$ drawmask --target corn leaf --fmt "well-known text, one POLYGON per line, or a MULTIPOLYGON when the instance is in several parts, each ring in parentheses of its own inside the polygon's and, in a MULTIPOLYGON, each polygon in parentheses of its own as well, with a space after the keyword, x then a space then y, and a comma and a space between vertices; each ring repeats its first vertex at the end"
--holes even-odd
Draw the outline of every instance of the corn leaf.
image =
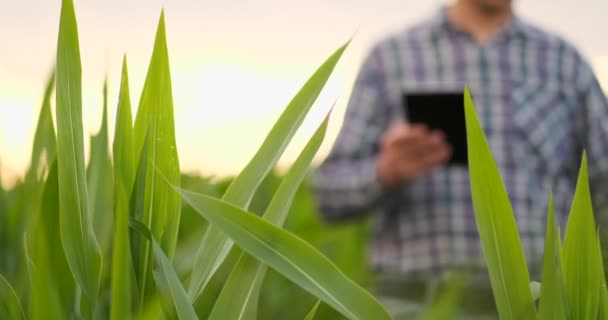
POLYGON ((563 263, 564 259, 563 246, 563 239, 561 235, 561 229, 559 228, 557 228, 557 248, 559 256, 558 258, 560 262, 561 260, 562 266, 562 273, 563 271, 563 263))
MULTIPOLYGON (((151 277, 151 267, 148 263, 149 255, 153 248, 150 242, 131 234, 131 254, 134 267, 135 276, 138 284, 137 289, 139 298, 137 306, 139 311, 143 309, 147 297, 148 299, 152 296, 151 287, 148 287, 148 292, 143 291, 147 286, 148 278, 151 277)), ((138 161, 133 188, 130 201, 130 220, 142 221, 144 216, 146 192, 151 190, 148 187, 147 179, 151 177, 148 173, 148 167, 147 165, 151 147, 150 131, 148 131, 144 145, 138 161)))
POLYGON ((435 301, 427 305, 416 319, 421 320, 450 320, 455 318, 459 310, 459 305, 464 293, 467 279, 462 275, 456 275, 448 281, 448 286, 440 291, 435 301))
POLYGON ((266 221, 227 202, 174 187, 181 195, 184 200, 188 203, 203 217, 231 237, 242 249, 277 271, 287 278, 337 310, 350 319, 390 319, 388 313, 372 296, 348 278, 329 260, 313 247, 294 235, 266 221))
POLYGON ((0 319, 26 319, 25 315, 22 309, 21 304, 14 290, 7 280, 0 274, 0 319))
POLYGON ((163 306, 172 306, 169 310, 165 309, 166 314, 170 318, 174 318, 173 315, 182 320, 198 319, 185 291, 177 275, 168 258, 163 251, 158 243, 153 237, 148 228, 142 223, 135 220, 131 220, 131 226, 142 236, 152 243, 153 247, 153 259, 154 263, 153 272, 156 285, 164 301, 163 306))
POLYGON ((318 300, 316 304, 315 304, 311 310, 304 319, 305 320, 313 320, 317 310, 320 304, 320 300, 318 300))
MULTIPOLYGON (((250 255, 242 254, 222 290, 209 317, 210 320, 251 319, 255 320, 261 285, 267 268, 250 255)), ((311 162, 323 141, 327 128, 328 118, 326 118, 307 144, 282 181, 263 216, 265 220, 279 227, 283 225, 294 197, 307 172, 311 162)))
POLYGON ((33 147, 30 162, 30 166, 26 175, 26 181, 37 180, 40 176, 44 165, 50 166, 50 161, 56 158, 56 140, 54 127, 52 118, 51 103, 51 96, 55 88, 55 71, 53 70, 47 82, 42 105, 39 115, 34 137, 33 147))
POLYGON ((242 252, 240 258, 230 274, 221 291, 208 318, 210 320, 249 319, 256 319, 259 296, 259 292, 267 270, 267 267, 263 265, 257 260, 242 252))
MULTIPOLYGON (((171 261, 176 245, 181 212, 181 202, 179 196, 173 192, 166 183, 160 183, 155 168, 173 184, 180 184, 180 172, 175 137, 172 90, 167 45, 166 41, 164 12, 161 12, 158 25, 154 47, 143 90, 140 99, 133 132, 133 144, 136 156, 139 156, 149 135, 149 152, 145 163, 141 164, 145 170, 144 196, 141 221, 151 230, 154 237, 159 243, 171 261)), ((151 294, 148 277, 151 276, 150 270, 152 245, 144 245, 140 247, 139 260, 140 289, 146 297, 151 294)))
POLYGON ((180 198, 164 183, 155 183, 157 179, 155 167, 173 184, 179 184, 180 175, 175 138, 172 90, 167 45, 166 41, 164 12, 161 12, 152 55, 149 68, 140 100, 134 128, 133 141, 136 154, 140 154, 143 147, 146 134, 149 130, 152 143, 150 147, 150 156, 147 164, 150 176, 147 195, 144 222, 151 230, 156 239, 164 238, 160 246, 167 252, 168 258, 172 257, 177 239, 177 229, 180 219, 180 198))
MULTIPOLYGON (((260 148, 241 173, 237 176, 224 195, 222 199, 246 210, 257 188, 263 179, 276 164, 291 139, 303 121, 328 79, 348 44, 346 43, 332 54, 316 71, 291 101, 269 133, 260 148)), ((234 242, 216 227, 210 226, 204 236, 197 254, 197 261, 193 270, 188 291, 191 300, 195 301, 199 296, 228 254, 234 242)))
POLYGON ((548 214, 545 241, 545 246, 543 264, 541 292, 540 303, 539 320, 551 320, 568 319, 567 314, 567 302, 565 291, 564 278, 562 273, 560 256, 558 250, 556 228, 554 214, 554 207, 552 195, 549 195, 548 214))
MULTIPOLYGON (((7 270, 8 260, 9 251, 11 247, 9 242, 8 235, 9 228, 8 223, 8 218, 6 213, 8 212, 9 204, 7 191, 3 187, 0 182, 0 251, 4 253, 3 259, 0 259, 0 268, 3 270, 7 270)), ((0 170, 0 179, 2 179, 2 175, 0 170)))
MULTIPOLYGON (((56 137, 53 123, 51 107, 51 96, 55 88, 55 71, 53 70, 47 82, 42 105, 39 115, 34 138, 32 152, 30 162, 30 166, 26 174, 24 195, 28 197, 23 210, 18 213, 21 219, 25 220, 24 227, 29 231, 31 227, 31 221, 39 210, 40 198, 42 193, 43 181, 45 175, 45 171, 49 169, 52 161, 56 160, 56 137)), ((18 227, 14 224, 14 230, 22 230, 25 228, 18 227)))
POLYGON ((76 19, 72 0, 64 0, 62 4, 57 51, 57 91, 56 89, 58 171, 60 215, 60 235, 67 260, 76 280, 87 298, 88 304, 85 308, 85 314, 90 314, 95 308, 100 280, 101 257, 100 250, 96 241, 88 212, 88 199, 84 163, 82 116, 81 67, 76 19))
MULTIPOLYGON (((138 301, 138 309, 141 310, 144 306, 145 300, 152 295, 151 288, 146 285, 150 276, 151 278, 151 267, 148 263, 151 258, 149 255, 152 250, 152 246, 150 242, 131 234, 131 254, 138 287, 137 287, 139 296, 138 301), (144 292, 144 288, 148 288, 148 292, 144 292)), ((130 220, 142 221, 144 217, 145 204, 146 198, 146 192, 151 191, 148 187, 147 179, 152 177, 148 175, 148 169, 147 165, 151 147, 150 131, 148 131, 142 151, 139 157, 133 188, 130 201, 130 220)))
POLYGON ((113 147, 114 167, 114 197, 115 201, 114 214, 114 231, 112 265, 112 272, 111 319, 119 320, 129 318, 131 313, 132 271, 129 235, 129 220, 130 212, 129 201, 135 173, 132 140, 132 119, 126 55, 123 60, 122 74, 113 147))
POLYGON ((15 252, 22 240, 22 231, 31 232, 32 222, 38 212, 44 177, 49 167, 50 161, 54 159, 56 154, 56 141, 51 110, 51 97, 55 87, 55 74, 53 70, 46 84, 44 96, 37 123, 30 162, 21 191, 11 196, 14 200, 12 205, 2 211, 8 213, 6 222, 0 222, 6 231, 4 239, 0 239, 5 248, 0 247, 3 256, 11 265, 8 270, 14 269, 21 270, 26 267, 27 263, 20 252, 15 252))
POLYGON ((580 170, 575 193, 565 233, 563 251, 563 266, 565 274, 565 280, 573 319, 597 319, 601 282, 600 275, 600 267, 601 259, 597 242, 594 218, 589 187, 586 154, 583 154, 582 162, 580 170))
MULTIPOLYGON (((600 261, 600 274, 601 280, 599 311, 598 319, 603 320, 608 320, 608 288, 606 285, 606 281, 604 265, 603 261, 600 261)), ((602 252, 600 242, 598 239, 598 248, 600 251, 600 256, 602 252)))
POLYGON ((99 242, 103 254, 106 254, 111 234, 112 223, 113 219, 112 214, 112 167, 109 150, 108 122, 107 115, 108 111, 107 96, 107 79, 103 87, 103 102, 102 123, 99 132, 95 135, 91 137, 90 150, 90 158, 89 165, 87 169, 87 185, 89 196, 88 209, 92 219, 96 238, 99 242))
POLYGON ((510 203, 499 173, 475 111, 472 99, 469 91, 465 88, 465 105, 470 181, 476 221, 482 244, 483 251, 488 267, 493 291, 498 311, 501 319, 534 319, 536 314, 532 297, 529 286, 530 280, 524 253, 520 241, 517 227, 510 203))
POLYGON ((61 319, 70 317, 70 311, 73 307, 76 285, 61 245, 60 228, 57 162, 53 160, 43 191, 39 212, 33 223, 33 230, 29 235, 28 269, 30 276, 30 299, 29 303, 30 319, 61 319))
MULTIPOLYGON (((601 282, 599 306, 599 311, 598 319, 603 320, 608 320, 608 288, 606 282, 604 265, 603 264, 603 259, 600 259, 599 267, 600 272, 601 282)), ((601 248, 601 243, 599 239, 599 232, 598 235, 598 245, 599 255, 601 256, 602 251, 601 248)))
MULTIPOLYGON (((59 297, 52 284, 53 282, 48 277, 48 271, 42 270, 33 262, 28 251, 26 251, 26 255, 28 274, 30 283, 29 298, 29 319, 61 319, 66 318, 62 310, 61 304, 59 297)), ((43 263, 48 261, 48 256, 44 258, 39 260, 43 262, 43 263)), ((42 265, 41 268, 46 268, 46 265, 42 265)))

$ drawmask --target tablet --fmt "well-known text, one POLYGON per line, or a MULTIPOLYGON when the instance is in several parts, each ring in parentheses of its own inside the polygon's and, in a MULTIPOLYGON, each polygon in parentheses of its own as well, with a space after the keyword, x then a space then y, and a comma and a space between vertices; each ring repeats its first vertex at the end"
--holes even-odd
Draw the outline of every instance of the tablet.
POLYGON ((467 166, 467 156, 466 127, 464 105, 464 96, 462 92, 452 91, 425 91, 423 92, 406 92, 403 96, 403 103, 404 113, 409 123, 420 123, 426 125, 428 128, 442 131, 445 135, 446 139, 452 148, 452 157, 448 160, 447 165, 467 166))

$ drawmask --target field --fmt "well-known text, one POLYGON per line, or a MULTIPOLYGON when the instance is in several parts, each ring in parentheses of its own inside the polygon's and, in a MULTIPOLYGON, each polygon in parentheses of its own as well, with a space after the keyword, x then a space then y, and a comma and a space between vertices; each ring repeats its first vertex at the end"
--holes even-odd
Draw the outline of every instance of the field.
MULTIPOLYGON (((62 4, 55 69, 49 78, 40 112, 28 172, 12 189, 0 191, 0 319, 313 319, 393 319, 393 315, 369 292, 374 281, 365 264, 369 220, 331 227, 320 221, 309 182, 309 167, 324 138, 329 117, 323 121, 287 172, 279 177, 274 170, 280 156, 301 124, 349 43, 342 45, 321 64, 286 107, 251 160, 238 176, 220 181, 181 173, 175 134, 171 76, 164 17, 161 12, 145 84, 133 116, 129 86, 127 57, 124 58, 115 128, 108 128, 108 109, 115 105, 104 98, 101 130, 91 138, 90 161, 84 162, 80 52, 74 3, 64 0, 62 4), (109 141, 109 131, 114 130, 114 141, 109 141)), ((608 319, 608 297, 599 234, 595 224, 588 181, 586 155, 582 154, 581 170, 566 230, 559 230, 554 223, 551 195, 537 195, 549 201, 542 279, 530 279, 518 232, 507 194, 476 114, 472 98, 465 87, 465 101, 471 184, 476 221, 500 319, 608 319)), ((420 315, 420 319, 452 319, 458 311, 458 291, 442 295, 420 315)), ((109 89, 103 86, 105 98, 109 89)))

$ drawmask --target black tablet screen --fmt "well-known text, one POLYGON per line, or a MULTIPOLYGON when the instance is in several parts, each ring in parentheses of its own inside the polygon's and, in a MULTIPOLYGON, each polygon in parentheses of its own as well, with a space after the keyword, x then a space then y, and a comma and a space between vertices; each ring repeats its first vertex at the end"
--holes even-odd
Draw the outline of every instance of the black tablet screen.
POLYGON ((453 92, 427 92, 417 93, 409 92, 404 94, 403 107, 409 123, 420 123, 424 124, 431 129, 441 130, 445 135, 448 142, 452 147, 453 153, 448 162, 449 165, 467 165, 466 123, 465 121, 464 100, 463 93, 453 92))

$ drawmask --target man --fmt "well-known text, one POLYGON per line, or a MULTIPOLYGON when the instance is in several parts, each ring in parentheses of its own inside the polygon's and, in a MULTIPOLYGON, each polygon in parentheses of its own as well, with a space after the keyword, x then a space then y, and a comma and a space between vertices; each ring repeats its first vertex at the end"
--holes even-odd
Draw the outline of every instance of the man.
POLYGON ((370 252, 371 265, 378 274, 380 294, 427 296, 429 284, 454 270, 465 269, 473 272, 481 283, 487 283, 486 269, 473 212, 467 166, 444 166, 451 153, 451 148, 442 133, 430 130, 421 125, 407 124, 402 109, 402 93, 470 87, 481 122, 505 183, 514 211, 533 280, 538 280, 543 253, 548 190, 553 190, 558 223, 564 227, 575 187, 583 148, 588 154, 594 204, 597 213, 605 207, 608 176, 608 104, 590 67, 573 47, 560 38, 531 25, 514 15, 511 0, 456 0, 453 4, 440 10, 433 18, 377 44, 366 59, 356 82, 340 134, 330 154, 315 174, 315 188, 320 208, 327 221, 342 221, 373 212, 374 232, 370 252))

